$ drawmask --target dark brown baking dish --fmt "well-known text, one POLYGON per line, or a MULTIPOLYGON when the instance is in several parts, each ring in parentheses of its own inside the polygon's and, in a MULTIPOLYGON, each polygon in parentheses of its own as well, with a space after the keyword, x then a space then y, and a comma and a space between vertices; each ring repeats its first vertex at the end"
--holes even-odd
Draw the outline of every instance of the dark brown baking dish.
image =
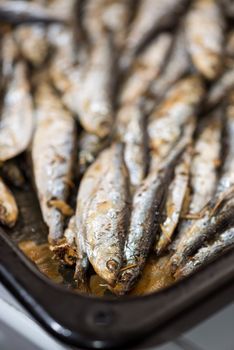
POLYGON ((51 334, 65 343, 81 348, 94 348, 98 349, 117 348, 146 348, 172 339, 234 299, 234 255, 232 250, 191 276, 162 291, 142 297, 124 297, 116 299, 109 297, 101 298, 82 296, 54 283, 44 276, 36 267, 20 250, 16 245, 25 237, 37 241, 42 236, 46 237, 46 228, 42 221, 37 201, 32 188, 21 190, 13 190, 20 208, 20 219, 16 226, 13 230, 4 230, 0 227, 0 275, 1 281, 43 327, 51 334))

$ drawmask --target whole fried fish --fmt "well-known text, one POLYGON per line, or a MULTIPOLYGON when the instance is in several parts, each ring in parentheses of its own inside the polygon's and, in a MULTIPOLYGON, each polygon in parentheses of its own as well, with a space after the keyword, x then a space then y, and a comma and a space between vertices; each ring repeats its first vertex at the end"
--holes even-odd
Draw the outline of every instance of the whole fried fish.
POLYGON ((208 79, 213 80, 220 74, 222 67, 222 59, 224 39, 224 21, 222 13, 216 0, 195 0, 192 7, 187 16, 185 26, 185 31, 187 39, 188 48, 193 62, 198 71, 208 79))
MULTIPOLYGON (((127 170, 124 161, 123 144, 113 144, 109 149, 104 151, 108 158, 108 168, 104 166, 104 170, 94 193, 88 205, 85 217, 84 226, 87 252, 89 260, 97 274, 113 286, 115 283, 122 265, 123 250, 124 242, 128 225, 129 215, 129 187, 127 170)), ((93 163, 92 167, 96 166, 98 159, 93 163)))
POLYGON ((0 222, 5 225, 10 227, 14 226, 18 217, 18 210, 16 202, 14 197, 3 181, 1 177, 0 180, 0 222))
POLYGON ((199 269, 202 266, 212 261, 216 258, 221 254, 234 247, 234 228, 231 228, 220 235, 214 242, 210 243, 199 249, 197 253, 183 266, 178 269, 174 275, 176 279, 180 279, 193 273, 199 269))
POLYGON ((22 61, 18 61, 14 67, 14 74, 8 84, 6 92, 3 101, 3 106, 0 123, 0 161, 5 161, 16 156, 25 150, 29 144, 31 140, 34 125, 33 116, 33 109, 32 100, 30 92, 30 88, 27 75, 27 69, 26 64, 22 61))
POLYGON ((39 25, 34 26, 25 24, 17 27, 14 32, 14 36, 19 47, 19 49, 23 57, 32 64, 37 67, 43 64, 48 54, 49 47, 49 43, 47 39, 47 31, 45 26, 39 25))
POLYGON ((179 164, 176 166, 174 178, 169 187, 168 194, 166 201, 166 217, 164 221, 160 226, 161 232, 159 239, 156 243, 154 248, 157 254, 161 254, 167 247, 171 241, 171 238, 178 223, 180 217, 187 191, 189 179, 190 170, 192 154, 192 149, 190 145, 185 151, 179 164))
MULTIPOLYGON (((228 151, 222 169, 222 174, 219 180, 215 192, 209 202, 204 208, 201 213, 192 225, 187 230, 184 234, 180 235, 176 247, 176 253, 171 257, 173 266, 179 266, 184 263, 189 256, 190 256, 217 232, 223 232, 229 229, 233 223, 234 198, 233 194, 234 188, 234 159, 233 155, 234 149, 234 140, 233 136, 234 128, 234 94, 232 94, 228 101, 226 126, 228 139, 228 151)), ((212 183, 212 177, 214 178, 215 174, 214 167, 217 163, 217 162, 210 166, 209 168, 205 162, 205 168, 212 176, 207 177, 207 183, 212 183)), ((201 188, 199 188, 198 201, 202 193, 201 188)), ((209 150, 211 151, 210 143, 208 144, 209 150)), ((197 199, 195 198, 193 203, 196 203, 197 199)), ((197 181, 201 183, 199 177, 197 181)))
POLYGON ((173 148, 175 144, 179 139, 184 127, 188 123, 193 122, 195 115, 204 95, 204 88, 202 82, 198 76, 189 76, 183 79, 182 79, 171 88, 161 103, 154 109, 149 118, 148 128, 149 144, 151 151, 151 168, 157 168, 160 164, 162 160, 173 148))
POLYGON ((133 64, 131 68, 128 73, 127 78, 122 89, 119 100, 120 105, 128 103, 133 103, 143 95, 145 94, 151 81, 157 78, 164 64, 165 60, 170 48, 172 41, 172 36, 166 33, 162 33, 151 43, 149 45, 139 56, 134 59, 133 64))
POLYGON ((89 264, 86 251, 85 231, 84 227, 88 208, 97 187, 102 178, 104 172, 107 170, 109 157, 109 150, 103 151, 93 164, 89 166, 89 167, 82 178, 79 188, 77 198, 76 213, 70 218, 68 226, 65 231, 64 236, 52 249, 55 253, 65 264, 72 265, 76 264, 75 278, 77 279, 79 285, 84 285, 86 281, 86 274, 89 264))
POLYGON ((129 230, 124 248, 124 265, 116 285, 113 291, 117 294, 123 294, 131 290, 138 279, 143 269, 151 247, 157 234, 161 212, 167 192, 167 188, 173 176, 175 166, 188 141, 187 137, 184 137, 177 146, 165 161, 158 173, 152 172, 149 174, 136 191, 133 198, 132 211, 129 230))
POLYGON ((134 105, 130 105, 130 109, 127 111, 130 113, 129 118, 129 122, 123 135, 122 139, 125 143, 124 157, 127 168, 128 168, 130 180, 131 185, 135 188, 140 185, 146 174, 148 163, 148 151, 146 135, 146 127, 145 116, 140 105, 135 103, 134 105))
POLYGON ((46 81, 41 81, 39 77, 38 87, 36 91, 36 115, 37 123, 32 145, 32 156, 35 180, 39 199, 44 220, 49 228, 49 242, 54 245, 63 235, 63 223, 64 215, 71 215, 71 211, 66 203, 69 191, 69 186, 72 179, 72 171, 75 148, 75 139, 76 128, 74 118, 64 108, 60 101, 59 97, 54 93, 52 89, 46 81))
POLYGON ((81 181, 78 192, 77 199, 76 213, 74 217, 75 223, 72 217, 68 228, 65 232, 65 236, 70 248, 75 246, 76 254, 76 267, 75 276, 78 281, 78 284, 82 283, 83 285, 86 280, 86 273, 88 269, 89 263, 87 255, 86 240, 86 216, 87 218, 90 203, 100 183, 103 179, 103 177, 107 170, 109 165, 110 150, 109 149, 102 151, 95 161, 88 168, 84 174, 81 181))
POLYGON ((145 0, 140 2, 137 14, 131 26, 128 36, 126 40, 126 51, 127 55, 135 55, 138 51, 144 44, 152 35, 154 33, 160 30, 166 29, 176 22, 178 18, 178 14, 182 12, 187 2, 186 0, 169 0, 159 1, 155 2, 154 0, 145 0))

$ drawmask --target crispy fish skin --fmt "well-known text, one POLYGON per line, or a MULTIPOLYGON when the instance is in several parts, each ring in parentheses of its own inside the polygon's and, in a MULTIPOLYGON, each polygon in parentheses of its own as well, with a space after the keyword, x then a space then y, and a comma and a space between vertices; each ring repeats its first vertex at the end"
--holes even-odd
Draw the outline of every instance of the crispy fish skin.
POLYGON ((193 62, 198 71, 208 79, 213 80, 220 74, 222 67, 222 57, 224 37, 224 20, 218 4, 216 0, 196 0, 187 16, 185 26, 188 48, 193 62))
POLYGON ((123 144, 113 144, 111 148, 107 150, 108 160, 109 166, 103 174, 94 194, 89 203, 85 218, 85 229, 86 247, 89 260, 97 274, 111 285, 114 285, 118 276, 122 263, 123 248, 128 224, 129 214, 128 205, 129 197, 129 187, 127 170, 124 161, 123 144))
POLYGON ((131 185, 135 188, 140 185, 146 174, 148 159, 147 153, 148 153, 146 138, 145 121, 145 116, 142 109, 139 105, 131 105, 131 115, 130 120, 127 126, 123 139, 125 143, 124 157, 127 168, 128 168, 130 180, 131 185))
POLYGON ((17 220, 18 216, 18 210, 17 205, 15 199, 13 195, 4 183, 2 179, 0 177, 0 222, 5 225, 10 227, 14 226, 17 220))
POLYGON ((190 145, 185 151, 182 158, 180 163, 176 166, 175 170, 175 174, 174 178, 169 187, 168 196, 166 202, 166 218, 164 222, 160 225, 161 229, 160 237, 156 244, 154 248, 157 254, 161 254, 167 247, 171 241, 172 236, 177 225, 180 217, 183 206, 184 201, 187 191, 189 179, 191 162, 192 154, 192 149, 190 145))
POLYGON ((67 206, 66 202, 72 177, 73 160, 75 148, 75 136, 76 128, 74 119, 63 107, 59 99, 48 84, 39 80, 39 85, 36 94, 36 113, 37 123, 32 145, 32 156, 34 171, 35 181, 42 212, 44 220, 49 228, 49 241, 53 246, 63 235, 63 222, 64 216, 61 211, 51 204, 53 200, 59 201, 67 206))
POLYGON ((22 60, 16 63, 14 70, 14 75, 10 82, 9 81, 8 89, 4 97, 2 114, 0 124, 0 161, 5 161, 16 156, 25 150, 29 144, 31 140, 34 125, 33 116, 33 108, 31 95, 27 77, 27 71, 25 63, 22 60))
POLYGON ((176 271, 174 275, 176 279, 180 279, 189 275, 196 271, 202 266, 213 260, 221 254, 232 248, 234 245, 234 229, 232 228, 223 233, 213 242, 199 249, 197 253, 183 266, 176 271))
POLYGON ((195 76, 189 76, 181 80, 172 87, 167 94, 162 102, 154 109, 149 118, 148 128, 149 142, 152 160, 151 168, 157 168, 162 160, 170 151, 178 140, 186 123, 190 123, 194 118, 198 107, 201 102, 204 95, 204 87, 199 77, 195 76))
POLYGON ((137 57, 134 59, 132 67, 129 71, 127 79, 125 82, 121 92, 119 101, 120 105, 128 103, 133 103, 143 95, 145 94, 151 81, 157 78, 161 70, 171 45, 172 41, 172 36, 166 33, 162 33, 137 57))
POLYGON ((176 13, 181 11, 186 3, 186 1, 182 0, 167 0, 155 2, 154 0, 145 0, 140 3, 137 14, 133 22, 128 35, 126 43, 126 51, 130 52, 134 55, 147 39, 151 36, 153 32, 161 28, 165 28, 170 24, 175 22, 176 13))
POLYGON ((45 26, 39 25, 34 26, 30 25, 21 25, 16 28, 14 32, 14 36, 19 47, 19 49, 24 58, 32 64, 37 67, 43 64, 47 56, 49 48, 49 43, 47 40, 47 31, 45 26))
POLYGON ((172 264, 176 267, 182 265, 186 259, 194 253, 198 249, 217 232, 222 232, 230 228, 233 223, 233 219, 234 201, 233 197, 234 179, 234 158, 233 154, 234 150, 234 107, 233 109, 234 101, 234 93, 229 98, 226 115, 227 115, 227 122, 226 126, 229 145, 228 146, 228 152, 223 165, 222 174, 218 182, 215 192, 206 207, 206 209, 200 219, 196 220, 192 226, 188 230, 181 238, 176 246, 176 251, 172 258, 172 264))
POLYGON ((168 184, 173 176, 175 166, 188 141, 187 138, 181 140, 174 151, 170 155, 158 173, 151 172, 136 191, 133 198, 131 219, 128 233, 124 248, 124 266, 113 292, 117 294, 124 294, 132 289, 139 277, 144 267, 151 246, 156 236, 159 224, 159 219, 167 190, 168 184))

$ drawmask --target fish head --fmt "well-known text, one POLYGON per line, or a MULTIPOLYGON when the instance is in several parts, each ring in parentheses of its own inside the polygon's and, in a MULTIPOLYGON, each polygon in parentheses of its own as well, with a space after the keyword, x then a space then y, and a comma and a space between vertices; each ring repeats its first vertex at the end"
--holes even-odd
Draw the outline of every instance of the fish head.
POLYGON ((119 273, 121 266, 121 257, 117 255, 113 254, 110 254, 106 253, 108 254, 99 254, 96 256, 96 260, 95 269, 96 273, 107 282, 110 286, 114 286, 118 278, 119 273))
POLYGON ((110 289, 114 294, 119 295, 124 295, 129 292, 131 291, 131 290, 134 286, 139 276, 140 270, 139 266, 137 265, 128 269, 122 270, 124 271, 120 272, 119 277, 116 284, 113 289, 110 286, 110 289))

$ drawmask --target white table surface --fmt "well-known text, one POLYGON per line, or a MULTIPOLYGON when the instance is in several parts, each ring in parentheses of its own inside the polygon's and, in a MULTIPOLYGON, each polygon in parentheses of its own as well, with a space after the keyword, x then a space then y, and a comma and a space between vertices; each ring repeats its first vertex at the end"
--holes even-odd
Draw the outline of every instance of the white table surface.
MULTIPOLYGON (((72 349, 58 342, 45 332, 16 301, 0 283, 0 350, 70 350, 72 349)), ((174 341, 152 349, 153 350, 234 350, 234 304, 230 304, 219 312, 213 316, 174 341)))

